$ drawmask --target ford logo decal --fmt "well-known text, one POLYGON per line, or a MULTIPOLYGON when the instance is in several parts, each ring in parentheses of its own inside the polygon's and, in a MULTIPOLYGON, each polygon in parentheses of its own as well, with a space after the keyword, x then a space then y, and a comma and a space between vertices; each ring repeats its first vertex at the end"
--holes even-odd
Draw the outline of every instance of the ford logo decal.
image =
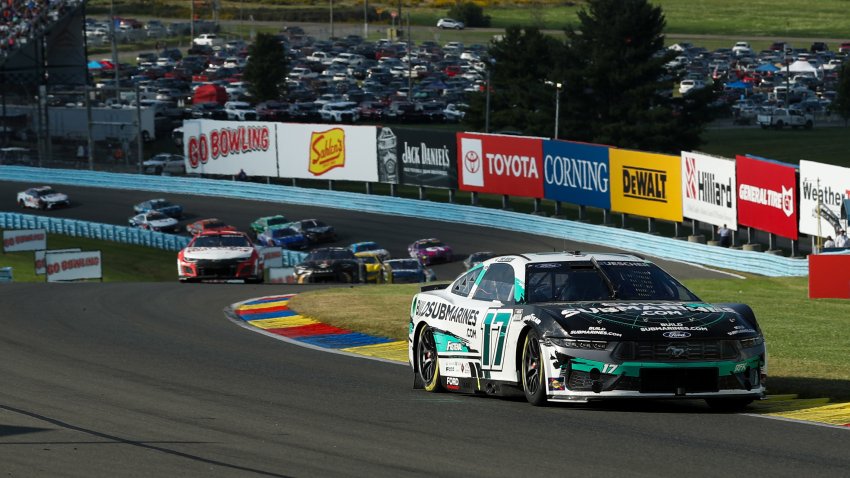
POLYGON ((667 338, 679 339, 680 338, 687 338, 691 336, 692 335, 688 332, 670 331, 662 333, 664 334, 662 335, 667 338))

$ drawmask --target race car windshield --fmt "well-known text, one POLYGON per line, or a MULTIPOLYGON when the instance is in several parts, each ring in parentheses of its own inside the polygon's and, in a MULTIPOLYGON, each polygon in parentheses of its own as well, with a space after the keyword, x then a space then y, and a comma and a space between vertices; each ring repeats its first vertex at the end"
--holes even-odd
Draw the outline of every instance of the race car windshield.
POLYGON ((288 228, 277 229, 272 232, 273 237, 278 238, 286 237, 296 235, 297 233, 294 229, 290 228, 286 227, 288 228))
POLYGON ((159 212, 150 212, 152 213, 148 213, 147 218, 149 220, 161 220, 166 219, 169 217, 164 214, 159 212))
POLYGON ((234 236, 206 236, 198 237, 194 242, 193 247, 250 247, 251 245, 245 236, 232 235, 234 236))
POLYGON ((275 217, 277 218, 272 218, 268 220, 267 224, 270 226, 275 225, 286 224, 288 220, 284 217, 275 217))
POLYGON ((615 290, 617 299, 628 300, 662 300, 695 301, 701 300, 679 282, 656 265, 648 262, 628 261, 598 261, 597 264, 601 270, 611 282, 615 290))
POLYGON ((398 261, 393 261, 389 263, 393 269, 400 269, 398 270, 407 269, 418 269, 419 265, 418 261, 412 260, 400 260, 398 261))
POLYGON ((40 196, 46 196, 56 194, 56 191, 52 189, 45 189, 37 192, 37 195, 40 196))
POLYGON ((310 253, 307 259, 314 261, 319 260, 342 259, 355 259, 355 257, 351 251, 346 249, 341 249, 337 250, 333 249, 326 250, 317 250, 310 253))

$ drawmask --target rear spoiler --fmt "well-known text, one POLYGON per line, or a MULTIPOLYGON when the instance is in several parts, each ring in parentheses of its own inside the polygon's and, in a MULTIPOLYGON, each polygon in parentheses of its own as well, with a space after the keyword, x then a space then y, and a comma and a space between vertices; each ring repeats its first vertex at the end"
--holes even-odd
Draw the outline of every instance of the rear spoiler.
POLYGON ((441 283, 439 284, 430 284, 421 286, 420 291, 424 292, 443 289, 447 288, 450 284, 451 283, 441 283))

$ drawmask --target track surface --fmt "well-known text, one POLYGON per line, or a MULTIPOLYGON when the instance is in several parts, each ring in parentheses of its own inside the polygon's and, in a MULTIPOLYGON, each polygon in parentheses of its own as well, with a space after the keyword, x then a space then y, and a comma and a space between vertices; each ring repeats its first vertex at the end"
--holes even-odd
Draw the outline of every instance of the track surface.
MULTIPOLYGON (((568 473, 595 476, 654 476, 663 475, 846 476, 850 464, 848 431, 741 415, 711 413, 701 401, 534 408, 520 400, 429 394, 411 389, 412 376, 406 367, 302 348, 252 333, 224 319, 221 308, 247 298, 308 290, 309 286, 236 285, 151 283, 18 284, 0 286, 0 472, 7 476, 418 476, 537 476, 568 473)), ((194 213, 219 216, 242 228, 254 217, 279 210, 293 217, 318 216, 337 226, 346 235, 341 242, 372 238, 386 244, 399 256, 416 222, 352 213, 203 198, 180 199, 194 213)), ((421 235, 436 235, 467 253, 493 243, 500 250, 539 250, 554 240, 429 222, 421 235)), ((79 206, 49 214, 117 223, 127 219, 130 204, 151 195, 65 188, 79 206)), ((20 185, 0 184, 0 198, 8 198, 20 185)), ((679 277, 706 273, 677 267, 679 277)), ((451 270, 437 272, 445 279, 451 270)))

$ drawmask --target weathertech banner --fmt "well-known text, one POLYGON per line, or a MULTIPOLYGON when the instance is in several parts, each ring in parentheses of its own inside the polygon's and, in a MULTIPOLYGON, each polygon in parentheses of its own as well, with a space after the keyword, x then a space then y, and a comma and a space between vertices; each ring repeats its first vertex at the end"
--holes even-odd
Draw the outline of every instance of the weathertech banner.
POLYGON ((676 156, 616 149, 610 148, 609 153, 611 184, 611 209, 614 211, 673 221, 682 221, 681 166, 681 158, 676 156))
POLYGON ((80 280, 87 279, 102 279, 102 264, 100 251, 63 252, 47 251, 45 255, 45 262, 48 282, 54 282, 80 280))
POLYGON ((355 126, 347 125, 278 123, 277 149, 279 153, 280 177, 314 179, 374 182, 378 181, 377 130, 376 126, 355 126))
POLYGON ((609 171, 609 148, 605 146, 556 140, 545 140, 543 144, 543 158, 544 198, 553 200, 606 209, 611 209, 609 185, 610 181, 609 171))
POLYGON ((378 131, 378 157, 379 177, 381 182, 400 183, 407 185, 440 188, 457 188, 457 144, 456 133, 383 127, 378 131), (398 173, 393 175, 393 170, 398 173))
POLYGON ((735 161, 692 152, 682 152, 681 156, 682 166, 683 216, 699 221, 718 226, 726 225, 729 229, 737 230, 737 221, 735 161))
POLYGON ((186 159, 186 169, 188 173, 228 175, 237 175, 241 170, 250 176, 259 176, 276 177, 278 173, 274 139, 276 123, 203 120, 192 120, 183 122, 184 155, 186 159))
POLYGON ((739 225, 752 227, 794 240, 798 238, 797 222, 796 173, 794 166, 738 155, 736 159, 738 214, 739 225))
POLYGON ((459 190, 495 194, 539 198, 543 198, 543 140, 539 138, 505 135, 457 133, 459 190))
POLYGON ((801 160, 799 164, 800 182, 800 196, 799 209, 800 213, 799 232, 815 236, 824 237, 828 235, 835 237, 837 230, 843 228, 840 221, 842 204, 850 195, 850 169, 842 167, 809 161, 801 160))

